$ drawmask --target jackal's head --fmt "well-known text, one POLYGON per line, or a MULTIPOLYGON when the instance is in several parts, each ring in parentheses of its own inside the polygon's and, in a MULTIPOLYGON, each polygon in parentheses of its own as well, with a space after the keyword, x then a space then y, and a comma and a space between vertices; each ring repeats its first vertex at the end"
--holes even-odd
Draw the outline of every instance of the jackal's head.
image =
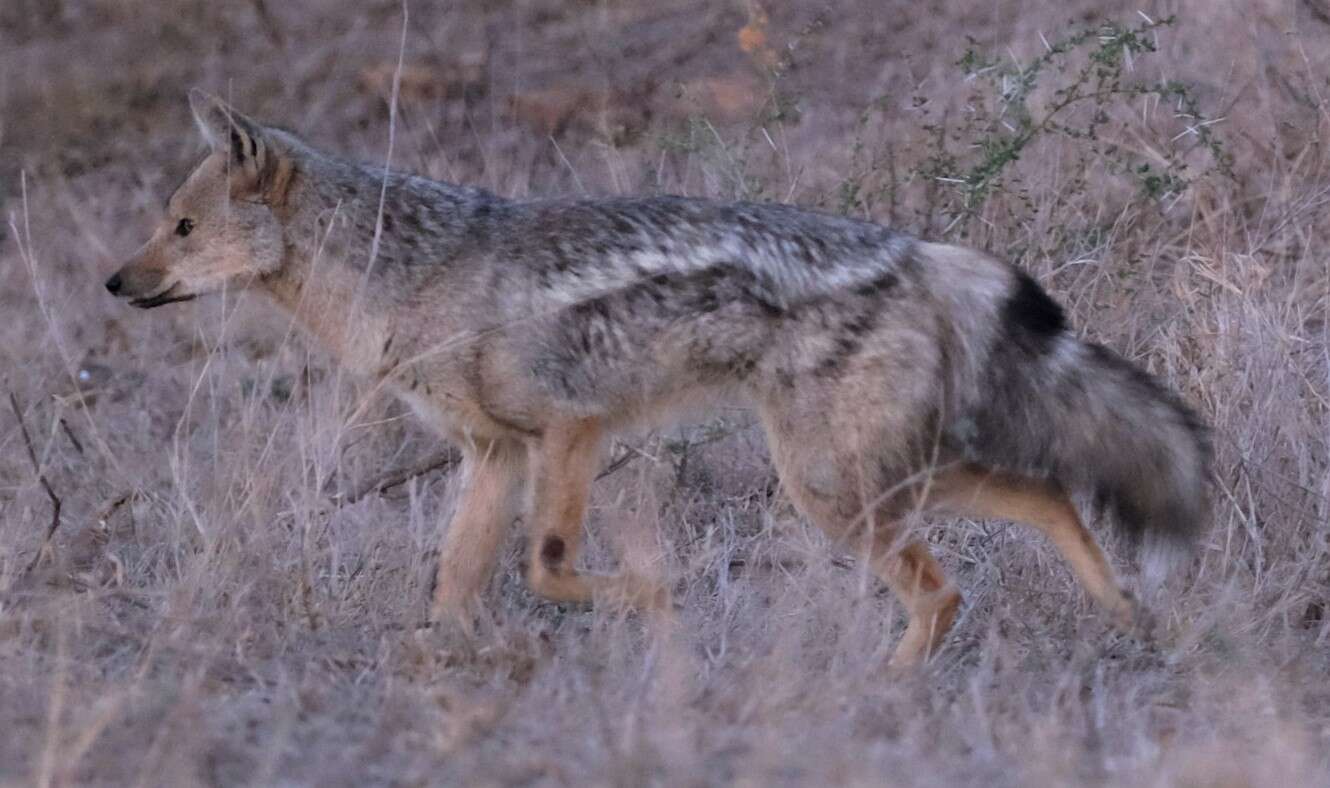
POLYGON ((164 216, 148 242, 106 282, 106 290, 140 308, 150 308, 230 288, 243 288, 262 276, 274 273, 282 266, 284 243, 282 227, 274 209, 280 204, 292 173, 290 158, 272 132, 233 109, 219 99, 196 90, 190 92, 190 102, 197 124, 212 150, 168 199, 164 216))

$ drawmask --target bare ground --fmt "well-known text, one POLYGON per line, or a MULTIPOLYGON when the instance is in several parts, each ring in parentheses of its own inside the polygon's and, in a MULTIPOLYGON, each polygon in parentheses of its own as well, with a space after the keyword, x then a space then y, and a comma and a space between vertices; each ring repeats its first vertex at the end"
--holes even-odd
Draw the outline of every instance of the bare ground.
MULTIPOLYGON (((1326 150, 1330 14, 1322 0, 1172 1, 1139 9, 1150 18, 1178 15, 1129 75, 1185 83, 1232 157, 1231 174, 1204 173, 1194 120, 1181 105, 1141 97, 1108 104, 1098 140, 1048 136, 1026 149, 979 211, 953 223, 954 184, 936 178, 939 149, 972 157, 997 94, 956 65, 968 49, 999 62, 1027 61, 1083 26, 1142 23, 1136 6, 1116 2, 842 3, 819 7, 698 1, 410 3, 393 164, 511 195, 658 191, 790 201, 858 214, 1008 255, 1060 295, 1086 333, 1144 364, 1183 392, 1216 427, 1216 513, 1193 563, 1148 598, 1162 625, 1151 641, 1119 636, 1096 614, 1046 542, 1004 523, 931 523, 929 537, 968 599, 947 649, 917 676, 887 677, 882 668, 902 625, 894 601, 789 508, 767 464, 761 438, 743 412, 632 439, 599 489, 589 527, 593 566, 608 568, 620 551, 675 583, 677 624, 541 603, 520 585, 517 535, 487 596, 492 618, 471 642, 422 628, 434 548, 455 491, 439 446, 397 407, 344 375, 260 304, 232 298, 133 314, 101 293, 101 280, 138 244, 198 148, 183 96, 201 85, 332 150, 382 161, 403 20, 399 3, 13 0, 0 8, 0 606, 0 782, 44 784, 705 783, 1309 785, 1330 782, 1327 349, 1326 150), (1123 162, 1188 163, 1191 189, 1147 194, 1123 162)), ((1124 576, 1136 578, 1130 550, 1105 537, 1124 576)))

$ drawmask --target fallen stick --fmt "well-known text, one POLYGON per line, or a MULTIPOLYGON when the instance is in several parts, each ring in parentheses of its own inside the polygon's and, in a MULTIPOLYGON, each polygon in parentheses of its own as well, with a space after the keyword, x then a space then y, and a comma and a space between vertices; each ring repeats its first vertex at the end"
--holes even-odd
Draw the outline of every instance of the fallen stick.
POLYGON ((51 485, 41 470, 31 439, 15 395, 9 391, 9 402, 18 423, 31 465, 40 484, 46 493, 52 505, 52 519, 46 535, 41 547, 28 565, 24 568, 24 574, 30 573, 37 565, 48 549, 52 539, 61 524, 62 501, 55 493, 51 485))

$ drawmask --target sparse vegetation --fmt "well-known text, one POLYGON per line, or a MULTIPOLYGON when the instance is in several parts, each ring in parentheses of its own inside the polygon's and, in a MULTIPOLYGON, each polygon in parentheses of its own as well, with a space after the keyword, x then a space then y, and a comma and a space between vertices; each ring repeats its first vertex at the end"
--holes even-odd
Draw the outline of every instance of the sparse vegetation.
MULTIPOLYGON (((675 582, 676 624, 541 603, 522 588, 515 543, 488 594, 490 617, 473 640, 422 628, 439 530, 453 496, 450 454, 371 385, 335 371, 320 352, 244 296, 133 314, 104 296, 100 282, 138 243, 200 146, 184 101, 189 86, 206 87, 327 147, 381 162, 385 154, 402 5, 19 0, 0 10, 0 366, 0 782, 47 784, 580 783, 1314 785, 1330 781, 1330 530, 1330 346, 1326 132, 1330 26, 1317 3, 1178 1, 1144 19, 1123 2, 937 3, 925 13, 854 1, 827 9, 763 2, 411 3, 392 164, 514 195, 656 191, 791 201, 865 216, 1002 253, 1036 275, 1065 302, 1079 327, 1170 381, 1216 426, 1214 523, 1193 563, 1158 589, 1135 584, 1161 619, 1158 638, 1144 642, 1114 634, 1038 535, 991 522, 920 523, 967 598, 946 651, 919 675, 891 678, 882 669, 903 622, 854 556, 835 553, 785 503, 746 413, 644 436, 609 455, 589 525, 592 566, 606 567, 613 552, 675 582)), ((1135 578, 1130 552, 1109 542, 1120 571, 1135 578)))

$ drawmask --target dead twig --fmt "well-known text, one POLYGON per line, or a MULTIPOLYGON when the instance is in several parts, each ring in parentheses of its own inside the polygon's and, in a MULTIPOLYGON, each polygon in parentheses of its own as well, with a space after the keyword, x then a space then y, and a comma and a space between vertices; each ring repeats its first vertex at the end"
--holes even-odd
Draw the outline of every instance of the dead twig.
POLYGON ((64 433, 79 455, 84 455, 84 449, 81 443, 74 434, 70 426, 64 418, 60 417, 58 422, 64 433))
POLYGON ((61 524, 62 501, 55 493, 51 485, 41 470, 33 444, 16 397, 12 391, 9 391, 9 403, 18 423, 30 462, 40 484, 46 493, 52 505, 52 519, 46 535, 41 547, 28 565, 24 568, 24 574, 30 573, 37 565, 48 550, 52 539, 61 524))
POLYGON ((132 499, 139 496, 139 492, 136 490, 121 493, 106 503, 96 514, 94 518, 94 522, 104 527, 112 515, 132 499))
POLYGON ((252 4, 261 26, 271 43, 279 47, 284 45, 285 39, 279 26, 267 6, 265 0, 252 0, 252 4))
POLYGON ((611 461, 607 467, 596 476, 596 480, 600 480, 608 477, 638 458, 643 456, 641 452, 630 447, 621 452, 618 456, 611 461))
MULTIPOLYGON (((353 504, 371 495, 381 495, 416 478, 438 471, 450 472, 461 460, 460 453, 450 450, 433 456, 414 466, 388 471, 370 480, 344 496, 334 497, 336 506, 343 506, 353 504)), ((596 476, 596 480, 603 479, 615 473, 635 460, 645 455, 638 449, 627 447, 620 453, 596 476)), ((707 439, 699 443, 710 442, 715 439, 707 439)))
POLYGON ((340 500, 339 504, 345 505, 352 504, 372 494, 382 494, 413 479, 440 470, 449 471, 460 461, 460 456, 455 451, 449 451, 434 456, 413 467, 393 470, 379 476, 364 484, 340 500))
MULTIPOLYGON (((396 469, 386 472, 370 480, 344 496, 337 498, 336 502, 339 506, 353 504, 371 495, 381 495, 416 478, 438 471, 450 472, 462 457, 455 451, 447 451, 431 457, 414 466, 396 469)), ((626 449, 611 461, 606 468, 597 475, 597 480, 608 477, 643 455, 636 449, 626 449)))
MULTIPOLYGON (((681 462, 686 463, 687 452, 691 448, 705 445, 722 440, 733 434, 734 430, 716 430, 695 441, 666 442, 666 447, 669 451, 681 457, 681 462)), ((625 446, 623 450, 594 478, 598 481, 615 473, 634 461, 643 457, 654 458, 640 449, 632 446, 625 446)), ((676 472, 681 473, 682 464, 676 472)))
POLYGON ((1330 24, 1330 5, 1322 0, 1303 0, 1303 4, 1314 19, 1325 24, 1330 24))

